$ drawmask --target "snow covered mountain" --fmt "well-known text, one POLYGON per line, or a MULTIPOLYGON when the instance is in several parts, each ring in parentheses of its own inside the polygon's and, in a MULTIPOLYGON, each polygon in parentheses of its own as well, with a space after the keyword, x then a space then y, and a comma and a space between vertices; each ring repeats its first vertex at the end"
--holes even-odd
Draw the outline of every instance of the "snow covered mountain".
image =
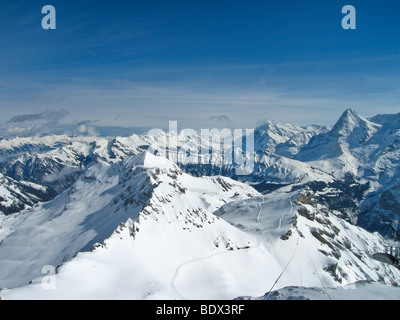
MULTIPOLYGON (((380 115, 367 119, 348 108, 332 128, 318 126, 298 127, 293 125, 268 123, 257 128, 254 135, 255 143, 254 169, 251 175, 237 176, 235 164, 227 165, 217 159, 210 157, 207 163, 192 164, 188 163, 179 164, 184 171, 197 177, 223 175, 241 181, 249 182, 260 192, 266 193, 289 184, 312 184, 313 190, 318 191, 325 204, 349 221, 373 231, 386 232, 381 227, 379 221, 381 215, 394 219, 399 213, 396 197, 396 193, 400 188, 398 183, 400 151, 400 115, 380 115), (353 185, 357 186, 357 197, 343 201, 348 191, 353 185)), ((90 164, 98 159, 111 163, 116 163, 146 150, 157 150, 165 153, 169 150, 167 142, 170 137, 168 133, 160 136, 136 135, 111 139, 92 137, 83 137, 51 136, 39 138, 24 138, 4 139, 0 141, 0 172, 15 180, 29 181, 39 185, 52 187, 59 193, 69 188, 87 168, 90 164)), ((188 135, 177 135, 179 151, 201 150, 205 143, 188 135)))
MULTIPOLYGON (((0 250, 0 258, 2 262, 0 266, 0 287, 14 287, 23 285, 40 275, 42 266, 47 265, 59 266, 82 250, 89 250, 98 242, 103 243, 120 225, 139 218, 139 223, 129 231, 134 234, 142 221, 147 220, 149 215, 156 221, 162 217, 166 225, 173 224, 173 228, 179 227, 189 233, 206 225, 218 224, 218 219, 209 214, 230 200, 259 195, 255 190, 230 179, 221 177, 209 178, 194 178, 184 173, 176 166, 164 158, 156 157, 146 152, 113 166, 104 162, 91 166, 85 175, 80 178, 72 187, 50 202, 13 216, 2 222, 2 228, 0 250), (43 251, 50 242, 51 246, 48 251, 43 251), (29 246, 25 247, 27 236, 29 240, 29 246), (16 251, 15 247, 22 248, 16 251)), ((219 234, 219 239, 212 239, 218 242, 228 241, 223 234, 219 234)))
POLYGON ((2 215, 7 215, 22 211, 40 202, 48 202, 56 196, 56 192, 51 188, 24 181, 17 181, 0 174, 0 220, 2 215))
POLYGON ((314 137, 295 157, 302 162, 314 162, 320 167, 327 168, 324 164, 324 160, 329 162, 329 170, 337 175, 350 172, 357 176, 360 165, 361 160, 363 164, 368 163, 372 160, 367 157, 370 152, 366 154, 359 149, 365 149, 365 145, 370 145, 369 140, 377 133, 380 126, 358 115, 355 111, 348 109, 340 118, 332 129, 332 130, 314 137))
POLYGON ((59 193, 67 189, 74 183, 90 164, 99 159, 110 163, 114 163, 125 159, 129 156, 138 154, 147 148, 143 139, 138 136, 134 135, 126 138, 120 137, 109 140, 104 138, 92 137, 75 137, 71 138, 66 136, 50 136, 38 138, 18 138, 0 141, 0 160, 0 171, 5 175, 17 180, 30 181, 39 184, 52 187, 59 193))
MULTIPOLYGON (((389 243, 383 237, 391 236, 391 229, 380 223, 381 216, 397 221, 400 213, 400 115, 380 115, 367 119, 348 109, 332 128, 312 126, 302 128, 290 125, 268 123, 255 129, 254 171, 246 176, 236 176, 236 164, 224 164, 218 157, 208 156, 207 163, 196 164, 182 163, 175 164, 151 152, 179 151, 183 154, 204 147, 204 142, 185 134, 177 136, 176 150, 167 147, 168 134, 107 138, 55 136, 6 139, 0 141, 0 287, 9 288, 0 294, 4 298, 40 298, 229 299, 240 297, 281 298, 302 298, 300 292, 308 292, 307 297, 326 297, 354 284, 366 293, 378 282, 386 287, 399 284, 399 270, 372 259, 373 253, 385 251, 389 243), (41 285, 43 267, 49 265, 57 269, 57 290, 45 291, 41 285), (82 290, 75 290, 82 284, 82 290)), ((216 139, 212 146, 219 147, 216 139)))
POLYGON ((396 205, 396 196, 399 190, 400 130, 400 114, 394 115, 379 115, 370 119, 363 118, 349 108, 342 116, 331 131, 313 137, 307 145, 300 150, 295 159, 330 174, 339 180, 345 180, 349 174, 353 176, 356 182, 361 185, 369 182, 369 189, 364 198, 359 203, 359 210, 355 217, 357 224, 370 230, 384 232, 379 222, 381 216, 383 215, 397 220, 400 213, 396 205))
POLYGON ((369 119, 364 118, 349 109, 341 117, 331 131, 313 137, 307 145, 303 147, 295 157, 297 160, 308 163, 323 170, 332 174, 338 178, 346 173, 351 173, 356 177, 370 180, 378 183, 387 181, 396 176, 399 156, 400 125, 398 120, 400 114, 391 116, 392 121, 388 121, 388 116, 379 116, 369 119))
POLYGON ((0 249, 0 286, 13 289, 2 290, 1 296, 6 299, 121 299, 231 299, 241 296, 260 296, 271 288, 278 289, 290 285, 307 286, 343 286, 359 281, 376 281, 390 285, 399 283, 400 270, 371 259, 372 252, 384 250, 387 244, 383 238, 356 227, 331 214, 328 209, 317 202, 309 189, 291 192, 289 187, 263 196, 248 185, 223 177, 191 177, 168 160, 145 152, 113 165, 102 162, 93 166, 67 191, 48 203, 3 220, 0 249), (56 290, 44 290, 42 268, 48 265, 57 267, 56 290), (28 237, 29 247, 23 246, 28 237))
POLYGON ((311 138, 315 136, 328 131, 328 128, 323 126, 312 125, 305 127, 301 127, 289 124, 267 122, 267 123, 256 128, 255 133, 255 150, 261 150, 271 154, 275 154, 289 158, 297 154, 302 147, 307 145, 311 138))

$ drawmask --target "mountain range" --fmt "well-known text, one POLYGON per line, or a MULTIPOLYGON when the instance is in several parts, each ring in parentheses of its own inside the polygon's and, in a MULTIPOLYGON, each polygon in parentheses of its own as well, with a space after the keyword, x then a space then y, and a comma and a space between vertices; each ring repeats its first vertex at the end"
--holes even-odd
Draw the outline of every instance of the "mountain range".
MULTIPOLYGON (((399 285, 400 269, 372 259, 373 253, 385 251, 392 242, 392 230, 380 222, 381 218, 397 220, 400 210, 400 115, 379 115, 366 119, 348 108, 333 127, 312 125, 303 127, 287 124, 266 123, 254 130, 254 170, 250 175, 236 175, 237 163, 225 164, 209 157, 206 163, 176 163, 152 152, 156 150, 167 152, 165 141, 169 136, 137 135, 113 138, 58 135, 38 137, 8 138, 0 141, 0 287, 4 288, 0 294, 3 298, 82 299, 228 299, 256 297, 260 299, 302 297, 306 287, 311 298, 335 297, 335 290, 353 285, 367 293, 371 284, 391 288, 399 285), (56 290, 42 290, 43 266, 55 266, 56 290)), ((180 134, 177 148, 182 151, 201 149, 203 143, 180 134)))

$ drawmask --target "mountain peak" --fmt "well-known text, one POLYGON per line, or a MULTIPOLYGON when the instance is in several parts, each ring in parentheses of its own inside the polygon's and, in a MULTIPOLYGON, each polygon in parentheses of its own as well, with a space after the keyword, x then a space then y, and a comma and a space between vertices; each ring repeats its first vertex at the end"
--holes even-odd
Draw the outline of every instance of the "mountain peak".
POLYGON ((342 135, 346 135, 353 131, 355 127, 357 127, 358 126, 360 122, 364 122, 368 121, 357 114, 354 110, 350 109, 347 109, 342 115, 337 122, 333 128, 332 131, 338 133, 342 135))
POLYGON ((339 119, 339 122, 341 119, 345 120, 343 119, 349 120, 356 121, 360 119, 362 119, 361 118, 356 111, 350 108, 346 110, 345 111, 339 119))
POLYGON ((161 156, 157 156, 149 152, 145 151, 140 153, 125 160, 124 164, 129 167, 141 166, 148 169, 152 168, 156 168, 170 170, 180 170, 177 165, 173 163, 173 162, 166 158, 161 156))
POLYGON ((358 116, 357 112, 354 110, 350 108, 346 109, 344 113, 343 114, 343 115, 350 116, 358 116))

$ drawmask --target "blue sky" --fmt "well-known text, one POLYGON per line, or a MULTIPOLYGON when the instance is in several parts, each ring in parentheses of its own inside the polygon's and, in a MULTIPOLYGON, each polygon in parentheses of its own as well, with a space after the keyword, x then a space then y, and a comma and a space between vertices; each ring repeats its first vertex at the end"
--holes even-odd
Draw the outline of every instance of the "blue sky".
POLYGON ((314 123, 332 125, 346 108, 352 108, 362 115, 371 116, 380 113, 399 113, 400 96, 400 4, 394 0, 369 1, 305 0, 255 1, 115 1, 3 0, 0 9, 0 106, 2 123, 19 115, 48 115, 53 111, 60 116, 59 122, 89 121, 103 125, 167 127, 169 120, 177 120, 182 126, 193 127, 231 126, 238 128, 253 127, 266 119, 303 125, 314 123), (41 8, 48 3, 57 9, 57 29, 44 31, 41 27, 41 8), (352 4, 357 9, 357 30, 346 30, 341 28, 342 6, 352 4))

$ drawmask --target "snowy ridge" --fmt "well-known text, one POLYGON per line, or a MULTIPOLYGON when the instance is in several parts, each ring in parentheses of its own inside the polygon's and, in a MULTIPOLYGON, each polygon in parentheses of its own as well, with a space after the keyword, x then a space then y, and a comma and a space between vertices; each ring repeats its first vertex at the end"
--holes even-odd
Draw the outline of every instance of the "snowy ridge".
MULTIPOLYGON (((65 226, 58 231, 57 237, 65 248, 52 244, 53 250, 38 265, 24 265, 19 279, 30 270, 29 276, 33 281, 32 285, 3 291, 1 296, 6 299, 110 299, 233 299, 240 296, 260 297, 270 288, 275 290, 289 286, 322 287, 344 286, 360 281, 376 281, 390 285, 398 284, 400 271, 371 259, 373 250, 382 250, 386 244, 383 238, 356 227, 330 214, 328 209, 315 201, 310 190, 292 192, 288 189, 263 196, 247 185, 222 177, 195 178, 184 173, 174 164, 165 159, 146 153, 142 154, 110 167, 104 163, 93 167, 91 172, 74 185, 67 202, 61 196, 36 212, 51 214, 53 222, 68 214, 69 228, 65 233, 65 226), (43 290, 40 275, 36 271, 39 266, 55 263, 60 251, 64 254, 56 278, 56 290, 43 290), (58 201, 64 202, 64 212, 55 212, 50 208, 60 208, 58 201), (87 190, 84 204, 80 190, 87 190), (76 253, 69 252, 70 259, 64 255, 73 247, 76 253), (76 214, 75 222, 70 220, 76 214)), ((0 245, 0 255, 5 262, 0 268, 0 274, 12 279, 7 269, 14 274, 16 257, 10 260, 10 250, 17 245, 21 234, 31 230, 30 237, 35 238, 39 227, 33 225, 38 217, 33 213, 21 220, 17 231, 8 235, 0 245)), ((23 254, 28 264, 46 240, 42 233, 23 254)), ((44 221, 39 221, 40 228, 50 230, 44 221)))
POLYGON ((328 131, 327 127, 313 125, 305 127, 299 127, 291 124, 287 124, 267 122, 267 123, 255 129, 255 150, 262 150, 268 153, 275 154, 287 157, 291 157, 299 152, 299 150, 309 142, 311 138, 317 135, 328 131))
MULTIPOLYGON (((330 197, 337 197, 337 202, 344 204, 341 208, 334 207, 332 210, 348 212, 348 218, 355 223, 372 231, 386 232, 379 226, 380 216, 396 219, 397 211, 390 210, 391 199, 396 197, 396 191, 400 189, 397 178, 400 174, 400 115, 380 115, 367 119, 348 108, 332 128, 317 126, 299 127, 288 124, 276 124, 268 123, 255 129, 255 161, 253 174, 236 177, 236 165, 224 165, 220 157, 208 157, 206 164, 179 164, 182 170, 194 176, 209 176, 222 175, 261 186, 258 190, 269 193, 269 185, 305 184, 319 181, 327 184, 347 182, 348 173, 353 176, 356 184, 363 185, 369 183, 369 190, 356 202, 348 204, 340 199, 343 190, 332 190, 330 197), (261 184, 268 185, 265 189, 261 184)), ((200 150, 205 146, 203 142, 182 133, 176 137, 179 144, 168 149, 168 140, 172 137, 167 133, 149 135, 135 135, 110 139, 95 137, 79 137, 57 136, 5 139, 0 141, 0 172, 12 179, 19 181, 29 181, 37 184, 51 187, 60 193, 68 189, 91 164, 100 159, 110 164, 117 163, 146 150, 158 152, 200 150)), ((400 205, 396 200, 393 207, 400 205)), ((212 141, 214 148, 216 142, 212 141)))
MULTIPOLYGON (((168 134, 121 137, 112 138, 56 136, 0 140, 0 202, 12 215, 0 215, 0 287, 9 288, 0 294, 4 299, 98 299, 233 299, 239 297, 256 297, 260 299, 335 298, 352 286, 366 293, 375 288, 381 292, 386 288, 395 295, 392 286, 399 286, 400 270, 372 259, 372 254, 384 251, 389 244, 382 236, 389 234, 379 227, 380 216, 397 220, 400 208, 400 119, 399 115, 380 115, 367 119, 348 109, 332 128, 313 126, 302 128, 290 125, 269 123, 256 129, 255 171, 250 175, 241 177, 235 176, 235 165, 224 165, 220 158, 208 156, 206 164, 176 164, 162 157, 153 155, 152 150, 167 151, 168 134), (57 289, 53 291, 42 290, 42 268, 46 264, 57 268, 57 289), (46 199, 52 187, 57 193, 46 199), (381 233, 371 233, 362 228, 381 233)), ((184 152, 203 147, 202 142, 180 134, 176 149, 184 152)))
POLYGON ((382 232, 387 235, 380 225, 379 220, 382 215, 390 219, 397 220, 399 211, 390 209, 397 207, 396 193, 399 188, 398 179, 400 172, 400 128, 399 115, 379 115, 369 119, 364 118, 349 109, 342 116, 331 131, 316 136, 311 139, 308 145, 302 148, 295 158, 312 166, 332 175, 337 179, 346 180, 346 175, 350 173, 361 183, 370 182, 369 192, 360 204, 360 212, 356 217, 357 224, 370 230, 382 232))
POLYGON ((50 188, 24 181, 16 181, 10 178, 6 177, 0 173, 0 215, 6 215, 21 211, 31 207, 36 204, 42 202, 47 202, 56 196, 56 192, 50 188))
POLYGON ((373 123, 366 119, 360 116, 349 108, 340 118, 335 125, 330 131, 314 137, 307 146, 306 146, 296 155, 296 159, 306 162, 312 161, 315 165, 339 176, 346 172, 350 172, 358 176, 359 160, 352 151, 368 143, 372 136, 377 133, 381 126, 373 123))
MULTIPOLYGON (((111 236, 121 223, 125 223, 130 219, 135 222, 141 216, 145 221, 150 214, 156 222, 160 214, 170 223, 179 224, 183 230, 191 230, 218 220, 208 214, 232 198, 237 199, 244 197, 258 195, 256 191, 231 179, 222 177, 208 178, 194 178, 185 174, 177 167, 165 159, 148 154, 141 154, 124 162, 111 167, 105 163, 92 166, 85 175, 72 186, 70 190, 65 192, 51 202, 13 216, 2 224, 3 231, 0 248, 0 257, 3 261, 0 266, 1 282, 0 286, 9 288, 23 285, 40 275, 42 266, 47 265, 59 266, 82 250, 86 251, 111 236), (27 236, 30 240, 29 248, 23 245, 27 236), (42 251, 50 241, 52 250, 42 251), (161 165, 153 168, 156 160, 160 160, 161 165), (21 250, 15 251, 14 247, 21 247, 21 250), (186 190, 188 185, 194 190, 186 190)), ((221 241, 225 238, 221 234, 221 241)))
POLYGON ((372 281, 383 281, 387 284, 397 284, 399 280, 399 270, 381 264, 372 259, 372 253, 384 251, 387 244, 382 237, 377 234, 372 234, 341 219, 331 214, 327 208, 319 204, 314 198, 314 194, 309 190, 292 193, 276 192, 263 196, 261 201, 257 199, 233 202, 224 206, 219 210, 218 215, 244 231, 260 235, 275 258, 286 262, 292 260, 291 264, 286 271, 286 277, 282 279, 280 285, 289 286, 295 284, 301 286, 341 286, 365 280, 372 281), (316 283, 320 280, 315 275, 310 278, 309 270, 315 270, 323 280, 323 285, 316 283))

